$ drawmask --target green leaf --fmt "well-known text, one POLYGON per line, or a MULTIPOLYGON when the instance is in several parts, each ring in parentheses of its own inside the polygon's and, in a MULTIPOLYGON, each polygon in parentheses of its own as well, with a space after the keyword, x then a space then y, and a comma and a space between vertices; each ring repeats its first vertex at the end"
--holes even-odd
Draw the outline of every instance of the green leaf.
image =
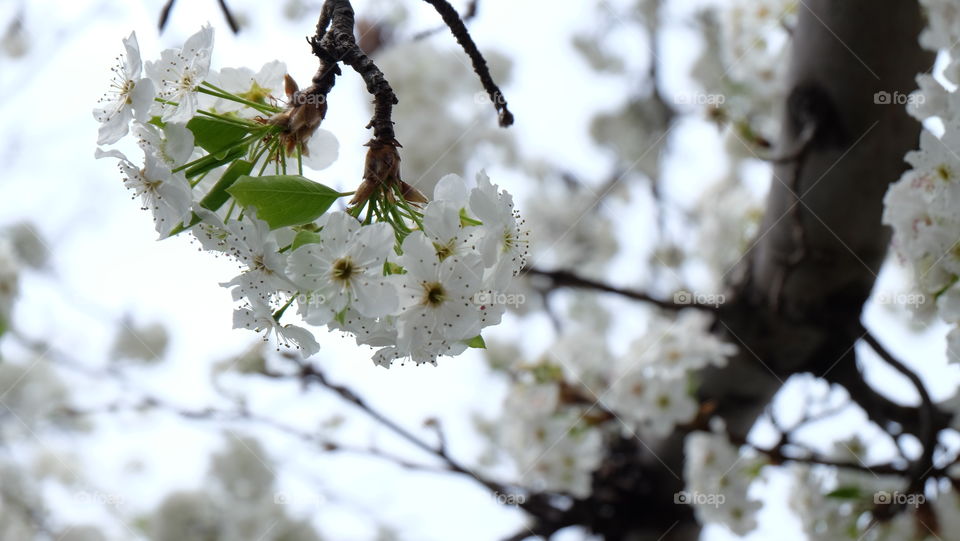
POLYGON ((240 158, 246 154, 247 146, 240 146, 232 149, 223 155, 219 155, 210 154, 198 160, 185 171, 185 175, 189 180, 240 158))
POLYGON ((342 197, 340 193, 328 187, 298 175, 257 176, 241 176, 227 191, 243 208, 256 207, 257 217, 267 222, 272 229, 312 222, 325 213, 337 198, 342 197))
POLYGON ((852 486, 845 486, 839 487, 824 496, 828 498, 843 499, 850 499, 854 500, 863 498, 860 487, 850 485, 852 486))
POLYGON ((485 342, 481 335, 478 335, 467 341, 466 344, 471 348, 485 349, 486 347, 485 342))
POLYGON ((230 122, 215 118, 203 116, 196 116, 187 123, 187 128, 194 134, 195 144, 212 154, 216 154, 229 149, 235 145, 250 133, 250 128, 244 126, 239 123, 230 122))
POLYGON ((240 176, 247 175, 253 170, 253 163, 245 160, 238 160, 232 163, 206 196, 199 202, 200 206, 212 211, 216 211, 229 199, 228 188, 233 185, 240 176))
POLYGON ((306 244, 319 243, 321 240, 321 235, 318 233, 310 231, 299 231, 296 235, 291 246, 291 250, 295 250, 301 246, 306 244))

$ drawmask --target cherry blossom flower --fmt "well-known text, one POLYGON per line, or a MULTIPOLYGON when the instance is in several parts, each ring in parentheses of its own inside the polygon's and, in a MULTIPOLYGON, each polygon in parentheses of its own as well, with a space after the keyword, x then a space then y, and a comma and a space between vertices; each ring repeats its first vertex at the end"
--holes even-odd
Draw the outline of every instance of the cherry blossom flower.
POLYGON ((476 270, 481 267, 478 255, 470 254, 460 257, 439 258, 433 245, 423 232, 417 231, 408 236, 403 243, 403 254, 398 261, 408 272, 399 276, 397 289, 400 297, 398 321, 398 347, 401 352, 413 352, 426 348, 426 357, 435 362, 436 355, 443 354, 451 347, 458 348, 457 343, 468 340, 478 335, 480 330, 480 317, 471 300, 483 280, 476 270))
POLYGON ((305 302, 301 301, 299 305, 306 321, 314 325, 324 325, 349 306, 353 307, 360 316, 377 317, 391 313, 397 306, 397 296, 393 285, 383 274, 384 263, 393 246, 393 232, 388 224, 380 223, 361 227, 359 221, 344 212, 335 212, 330 215, 320 235, 321 242, 300 246, 290 256, 288 271, 292 280, 302 291, 307 292, 305 302))
POLYGON ((156 84, 158 91, 158 97, 167 102, 161 106, 162 118, 165 122, 187 123, 196 113, 198 108, 197 89, 209 72, 214 35, 212 27, 207 25, 187 39, 180 50, 169 49, 162 52, 160 61, 146 63, 146 73, 156 84))
POLYGON ((94 116, 101 124, 97 144, 111 144, 117 142, 128 133, 130 120, 146 121, 154 98, 156 88, 150 79, 141 79, 141 62, 139 48, 135 32, 132 32, 129 37, 123 40, 126 53, 117 58, 118 63, 112 70, 114 75, 111 84, 111 88, 99 101, 100 106, 94 110, 94 116))
POLYGON ((234 328, 244 328, 264 333, 264 341, 272 334, 276 337, 278 344, 299 349, 304 359, 318 352, 320 347, 313 335, 309 330, 291 324, 282 325, 274 318, 274 314, 269 305, 255 297, 250 299, 250 305, 235 310, 233 322, 234 328))
POLYGON ((167 236, 173 228, 189 217, 192 200, 190 187, 182 173, 173 173, 167 165, 149 153, 145 155, 145 166, 141 169, 134 165, 124 154, 116 150, 104 151, 97 149, 96 158, 112 157, 118 159, 124 182, 127 188, 134 191, 134 197, 140 196, 143 209, 152 211, 156 229, 162 238, 167 236))

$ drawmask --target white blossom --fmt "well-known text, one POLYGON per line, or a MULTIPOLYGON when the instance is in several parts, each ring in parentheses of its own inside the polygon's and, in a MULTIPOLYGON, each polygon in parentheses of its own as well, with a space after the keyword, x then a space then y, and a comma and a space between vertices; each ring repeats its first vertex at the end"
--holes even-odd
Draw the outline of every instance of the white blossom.
MULTIPOLYGON (((255 211, 247 213, 242 220, 229 220, 226 224, 214 223, 211 231, 215 231, 219 228, 226 232, 222 239, 225 251, 233 256, 243 264, 244 268, 243 272, 230 281, 220 284, 233 290, 234 300, 258 298, 263 302, 269 302, 278 291, 293 291, 295 287, 286 274, 288 254, 280 252, 280 247, 292 238, 291 232, 272 231, 266 222, 257 218, 255 211), (281 234, 286 238, 280 239, 281 234)), ((208 219, 213 220, 212 214, 204 213, 208 219)))
POLYGON ((154 83, 148 79, 141 79, 141 62, 139 48, 135 32, 123 41, 126 53, 117 58, 118 64, 112 69, 113 75, 111 88, 99 102, 100 106, 94 110, 94 116, 101 124, 97 144, 111 144, 117 142, 128 133, 130 120, 135 119, 142 122, 147 119, 155 94, 154 83))
POLYGON ((116 150, 104 151, 97 149, 96 158, 112 157, 118 159, 124 182, 127 188, 134 191, 134 197, 140 196, 143 210, 151 210, 155 223, 155 228, 162 238, 167 236, 173 228, 189 217, 192 201, 191 189, 182 172, 172 173, 170 167, 150 153, 145 154, 145 166, 141 169, 136 166, 120 152, 116 150))
POLYGON ((151 124, 134 122, 134 133, 137 137, 138 143, 145 153, 150 154, 156 159, 161 161, 167 166, 173 169, 181 166, 188 162, 194 152, 194 134, 183 125, 171 123, 166 124, 162 130, 151 124))
POLYGON ((578 410, 568 410, 560 414, 532 415, 524 413, 527 406, 521 403, 516 408, 505 411, 504 420, 505 424, 504 444, 516 463, 520 473, 519 479, 522 484, 539 489, 567 492, 576 497, 584 497, 590 494, 592 473, 600 464, 603 457, 603 436, 597 428, 586 426, 578 410))
POLYGON ((394 286, 384 275, 383 266, 394 245, 393 231, 387 224, 379 223, 361 227, 360 222, 346 213, 336 212, 330 215, 320 234, 320 242, 301 245, 290 256, 287 271, 294 282, 306 296, 298 303, 307 323, 315 325, 325 324, 350 305, 363 317, 377 317, 389 314, 397 309, 397 296, 394 286))
POLYGON ((686 436, 684 448, 685 457, 684 476, 687 491, 692 495, 695 514, 701 523, 718 522, 725 525, 737 535, 745 535, 757 527, 756 512, 763 506, 760 501, 748 497, 747 492, 760 463, 756 458, 743 457, 724 435, 697 431, 686 436))
MULTIPOLYGON (((247 67, 233 68, 227 67, 219 70, 214 78, 212 70, 209 79, 215 79, 217 87, 249 101, 266 105, 272 105, 277 103, 278 99, 284 95, 284 77, 287 73, 286 63, 278 60, 274 60, 263 65, 257 73, 247 67)), ((213 108, 219 112, 235 112, 243 116, 253 116, 257 114, 256 110, 248 107, 236 101, 220 98, 215 101, 213 108)))
POLYGON ((169 49, 162 52, 160 61, 146 62, 145 70, 148 76, 157 86, 158 97, 170 103, 161 105, 162 119, 166 122, 186 123, 196 114, 198 106, 197 89, 207 76, 210 66, 213 43, 213 28, 206 24, 201 30, 189 37, 181 49, 169 49))
POLYGON ((283 325, 276 320, 273 312, 269 305, 256 298, 250 298, 248 306, 237 309, 234 313, 234 328, 244 328, 264 333, 264 340, 267 340, 271 333, 275 335, 278 344, 299 349, 304 359, 318 352, 320 347, 313 335, 309 330, 291 324, 283 325))
POLYGON ((458 349, 461 343, 478 335, 480 330, 480 320, 478 311, 473 303, 473 297, 482 283, 480 256, 471 253, 461 257, 448 257, 441 260, 432 244, 423 232, 415 231, 403 241, 403 254, 398 261, 407 272, 398 276, 399 314, 397 318, 399 352, 415 354, 415 362, 436 362, 436 356, 458 349))

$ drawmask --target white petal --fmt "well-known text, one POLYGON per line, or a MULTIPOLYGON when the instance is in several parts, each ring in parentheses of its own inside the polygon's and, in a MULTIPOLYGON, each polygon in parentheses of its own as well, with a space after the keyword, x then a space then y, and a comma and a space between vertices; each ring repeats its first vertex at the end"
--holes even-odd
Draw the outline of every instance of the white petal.
POLYGON ((330 214, 324 227, 320 233, 324 253, 331 258, 338 258, 345 254, 353 246, 354 237, 361 228, 359 221, 355 218, 343 212, 337 211, 330 214))
POLYGON ((279 334, 284 338, 298 345, 301 351, 301 355, 306 358, 318 352, 320 347, 312 333, 306 329, 292 325, 287 325, 278 330, 279 334))
POLYGON ((183 165, 190 157, 194 149, 194 135, 185 125, 169 123, 164 127, 164 133, 166 137, 164 148, 164 154, 172 161, 175 166, 183 165))
POLYGON ((365 266, 382 266, 394 246, 395 236, 392 227, 385 223, 375 223, 361 228, 354 238, 354 251, 358 263, 365 266))
POLYGON ((362 315, 368 317, 378 317, 387 315, 396 311, 398 306, 398 297, 396 289, 392 283, 383 276, 369 278, 365 275, 362 282, 356 284, 353 290, 355 297, 354 307, 362 315))
POLYGON ((131 94, 133 114, 134 118, 141 122, 146 121, 149 117, 150 110, 154 103, 154 99, 156 92, 154 83, 149 79, 141 79, 136 82, 131 94))
POLYGON ((406 269, 409 276, 415 280, 436 280, 438 261, 435 249, 422 231, 415 231, 405 238, 402 246, 403 254, 400 259, 401 265, 406 269))
POLYGON ((440 201, 449 201, 455 204, 460 208, 464 207, 467 202, 468 194, 465 182, 461 177, 455 174, 448 174, 440 179, 434 189, 434 199, 440 201))
POLYGON ((275 60, 264 64, 256 76, 259 85, 266 89, 269 89, 279 94, 283 90, 282 85, 284 80, 284 76, 287 72, 287 67, 285 63, 279 60, 275 60))
POLYGON ((135 32, 131 32, 130 36, 124 39, 123 42, 126 52, 125 61, 125 75, 130 79, 139 78, 141 73, 141 60, 138 43, 135 32))
POLYGON ((425 233, 434 240, 444 244, 448 243, 451 239, 455 239, 460 233, 460 222, 459 207, 455 203, 448 201, 436 200, 429 203, 425 209, 423 220, 425 233))
POLYGON ((318 128, 311 137, 307 140, 307 147, 308 155, 303 155, 303 164, 311 169, 319 171, 328 167, 338 158, 339 143, 334 134, 326 129, 318 128))
POLYGON ((129 130, 129 123, 133 116, 133 114, 129 107, 123 107, 118 109, 116 105, 108 103, 106 107, 100 108, 94 110, 94 117, 98 119, 106 119, 100 126, 98 134, 97 144, 111 144, 115 143, 125 136, 129 130))
POLYGON ((130 163, 125 155, 120 151, 115 149, 105 150, 98 148, 95 151, 95 159, 108 158, 116 158, 122 161, 130 163))

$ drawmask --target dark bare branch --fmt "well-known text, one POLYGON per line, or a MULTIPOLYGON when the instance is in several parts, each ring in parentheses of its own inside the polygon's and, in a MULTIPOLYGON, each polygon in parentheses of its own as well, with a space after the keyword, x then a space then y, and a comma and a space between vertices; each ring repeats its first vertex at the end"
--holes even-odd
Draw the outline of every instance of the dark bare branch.
POLYGON ((712 312, 718 312, 718 306, 693 303, 683 303, 660 299, 643 292, 615 287, 598 281, 578 276, 572 272, 563 270, 549 271, 528 267, 522 271, 521 275, 527 275, 543 277, 549 279, 554 287, 567 287, 589 289, 618 295, 651 304, 667 310, 679 310, 690 308, 712 312))
POLYGON ((435 8, 451 31, 458 42, 470 58, 475 71, 488 95, 499 114, 499 123, 501 127, 507 127, 513 124, 514 120, 513 114, 508 109, 506 99, 490 74, 486 61, 478 49, 456 9, 445 0, 424 0, 435 8))

